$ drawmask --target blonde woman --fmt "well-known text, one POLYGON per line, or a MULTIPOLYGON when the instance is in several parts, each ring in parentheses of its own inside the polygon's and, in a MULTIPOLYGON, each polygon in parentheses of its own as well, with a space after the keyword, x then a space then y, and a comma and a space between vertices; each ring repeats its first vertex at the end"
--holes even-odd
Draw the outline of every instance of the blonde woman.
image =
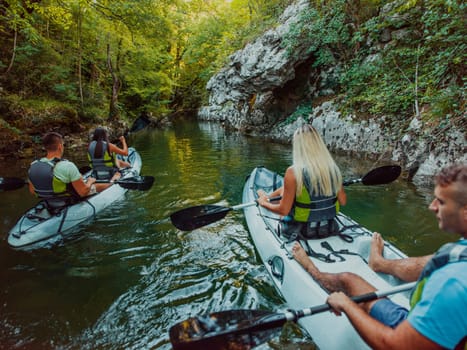
POLYGON ((311 125, 305 124, 296 130, 293 137, 293 163, 286 171, 284 178, 284 186, 268 195, 260 189, 258 203, 269 210, 282 216, 281 225, 281 233, 288 238, 295 232, 299 232, 307 238, 324 236, 334 233, 335 229, 334 218, 339 210, 339 205, 346 205, 346 195, 343 188, 341 172, 319 134, 311 125), (283 196, 279 202, 270 202, 269 198, 279 195, 283 196))

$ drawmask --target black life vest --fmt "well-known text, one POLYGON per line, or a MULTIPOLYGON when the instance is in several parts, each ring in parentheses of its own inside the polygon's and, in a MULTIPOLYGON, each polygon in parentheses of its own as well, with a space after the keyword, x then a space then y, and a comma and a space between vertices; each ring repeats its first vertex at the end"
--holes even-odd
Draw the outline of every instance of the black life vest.
POLYGON ((60 180, 54 176, 54 169, 57 163, 61 161, 60 157, 55 159, 44 161, 46 160, 36 160, 32 162, 28 172, 29 179, 33 186, 37 196, 41 198, 49 198, 66 196, 70 196, 69 185, 60 180))
POLYGON ((93 141, 89 144, 88 151, 88 156, 90 167, 93 168, 93 176, 97 179, 109 179, 119 170, 116 166, 115 159, 114 155, 109 152, 109 148, 107 142, 103 141, 93 141), (96 153, 97 142, 100 142, 102 145, 102 154, 100 157, 96 157, 95 153, 96 153))

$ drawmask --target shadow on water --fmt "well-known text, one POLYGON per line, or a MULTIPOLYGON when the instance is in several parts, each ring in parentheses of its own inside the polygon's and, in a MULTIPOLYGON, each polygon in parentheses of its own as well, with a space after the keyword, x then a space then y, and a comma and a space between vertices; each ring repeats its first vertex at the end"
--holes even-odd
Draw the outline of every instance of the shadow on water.
MULTIPOLYGON (((244 308, 251 309, 284 310, 288 307, 275 289, 255 252, 241 211, 230 212, 223 220, 191 232, 180 232, 171 225, 169 215, 177 210, 200 204, 236 205, 240 203, 244 180, 255 166, 262 165, 283 173, 291 160, 291 146, 275 144, 224 130, 217 124, 185 122, 169 129, 141 131, 130 138, 130 144, 140 152, 143 160, 143 174, 156 176, 156 181, 150 191, 128 191, 125 200, 118 201, 81 230, 72 241, 51 248, 28 252, 17 252, 7 247, 6 238, 8 230, 25 210, 35 202, 25 189, 1 194, 0 212, 2 239, 0 243, 0 349, 170 349, 168 330, 170 326, 189 317, 215 311, 244 308)), ((347 188, 349 204, 342 210, 370 229, 377 230, 409 254, 422 254, 431 252, 444 242, 453 238, 439 232, 435 219, 426 209, 431 197, 431 189, 419 189, 398 180, 392 185, 369 187, 354 185, 347 188)), ((312 341, 295 326, 285 327, 282 336, 259 348, 314 348, 312 341)), ((359 177, 375 166, 368 162, 337 157, 345 178, 359 177)))

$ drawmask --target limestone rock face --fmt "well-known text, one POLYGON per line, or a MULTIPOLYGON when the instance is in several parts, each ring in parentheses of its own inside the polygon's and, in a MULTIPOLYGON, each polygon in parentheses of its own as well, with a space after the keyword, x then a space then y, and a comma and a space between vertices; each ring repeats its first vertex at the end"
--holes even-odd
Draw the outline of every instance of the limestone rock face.
POLYGON ((402 135, 382 129, 380 125, 373 120, 356 122, 352 116, 342 116, 337 110, 336 103, 326 102, 314 109, 308 120, 300 118, 293 123, 276 128, 270 132, 269 137, 276 141, 285 142, 290 141, 295 130, 304 123, 310 123, 319 131, 328 147, 334 151, 343 151, 349 153, 363 153, 367 155, 393 162, 402 165, 406 171, 409 179, 418 184, 427 184, 440 169, 449 164, 455 162, 467 163, 466 141, 464 132, 456 130, 449 130, 440 137, 435 130, 431 130, 419 120, 415 118, 411 122, 408 130, 402 135))
MULTIPOLYGON (((367 121, 358 121, 353 115, 342 115, 338 110, 338 103, 330 98, 335 95, 332 84, 338 71, 338 67, 330 68, 325 71, 313 68, 314 56, 308 52, 308 47, 298 45, 293 52, 288 52, 284 44, 288 31, 299 19, 300 15, 309 5, 309 0, 298 0, 286 9, 277 26, 230 56, 229 64, 217 74, 212 77, 206 86, 209 92, 209 104, 199 109, 198 119, 222 122, 226 127, 284 142, 289 142, 296 127, 302 123, 311 122, 321 133, 330 150, 365 154, 381 160, 396 162, 403 166, 410 180, 419 181, 429 178, 445 165, 454 162, 467 162, 465 131, 457 131, 452 128, 439 131, 415 118, 406 130, 393 130, 385 124, 384 117, 367 121), (312 100, 314 105, 311 115, 289 118, 300 106, 311 106, 312 100), (328 102, 318 103, 316 99, 324 97, 328 102)), ((407 34, 395 26, 394 30, 387 30, 381 34, 379 42, 374 42, 367 60, 378 59, 378 47, 407 34)), ((382 11, 390 12, 389 6, 382 11)))
POLYGON ((273 124, 281 117, 294 111, 299 101, 306 97, 310 98, 311 94, 305 85, 309 76, 308 72, 302 72, 306 65, 302 64, 309 59, 299 51, 307 49, 299 47, 295 53, 289 54, 282 44, 285 36, 291 25, 297 21, 300 13, 308 7, 309 1, 301 0, 287 8, 281 18, 281 24, 275 28, 270 30, 253 42, 245 46, 245 48, 231 55, 229 65, 211 78, 207 85, 207 89, 210 93, 209 105, 201 108, 198 115, 200 119, 226 122, 231 127, 247 131, 267 129, 269 125, 273 124), (297 90, 299 95, 294 96, 287 84, 296 81, 296 75, 300 74, 301 86, 297 90))

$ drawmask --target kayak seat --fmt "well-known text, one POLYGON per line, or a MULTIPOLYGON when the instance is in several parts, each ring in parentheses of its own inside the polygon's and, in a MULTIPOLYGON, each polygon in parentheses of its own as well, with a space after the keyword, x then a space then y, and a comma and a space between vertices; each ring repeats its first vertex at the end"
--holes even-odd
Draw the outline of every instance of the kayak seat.
POLYGON ((56 197, 45 199, 43 199, 41 203, 48 212, 52 215, 56 215, 60 214, 63 210, 71 205, 76 203, 80 201, 79 200, 71 196, 69 197, 56 197))
POLYGON ((43 202, 39 202, 31 211, 25 214, 25 217, 31 220, 37 220, 40 222, 48 219, 51 215, 49 211, 47 209, 43 202))
POLYGON ((93 169, 91 176, 95 178, 97 180, 110 180, 113 176, 118 170, 115 168, 102 168, 100 169, 93 169))
POLYGON ((48 219, 52 216, 60 214, 65 208, 77 201, 70 197, 55 197, 53 198, 44 199, 35 206, 33 210, 26 214, 27 219, 34 219, 39 221, 43 221, 48 219))
POLYGON ((348 235, 342 234, 342 230, 336 220, 329 220, 323 224, 322 222, 313 223, 304 223, 285 219, 287 220, 280 220, 277 230, 278 236, 288 241, 299 239, 321 239, 337 235, 347 242, 352 242, 353 238, 348 235))
POLYGON ((318 222, 311 222, 306 224, 302 226, 301 231, 301 235, 308 239, 319 239, 328 237, 339 233, 339 229, 338 225, 334 219, 330 219, 330 220, 318 222))

